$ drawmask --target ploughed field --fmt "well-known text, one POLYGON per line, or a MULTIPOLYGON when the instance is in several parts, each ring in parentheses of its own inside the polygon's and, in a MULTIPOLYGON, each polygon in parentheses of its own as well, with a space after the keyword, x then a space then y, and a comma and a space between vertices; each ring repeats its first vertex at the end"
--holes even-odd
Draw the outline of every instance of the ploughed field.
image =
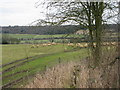
POLYGON ((17 87, 23 83, 27 83, 25 82, 33 79, 29 78, 31 77, 37 73, 38 73, 45 70, 47 68, 49 68, 53 66, 62 62, 67 62, 73 60, 80 60, 86 57, 87 56, 87 52, 86 48, 74 47, 73 45, 63 44, 57 43, 59 44, 54 43, 52 44, 33 44, 35 45, 29 44, 16 44, 6 45, 2 45, 2 67, 3 65, 2 70, 3 86, 6 87, 17 87))

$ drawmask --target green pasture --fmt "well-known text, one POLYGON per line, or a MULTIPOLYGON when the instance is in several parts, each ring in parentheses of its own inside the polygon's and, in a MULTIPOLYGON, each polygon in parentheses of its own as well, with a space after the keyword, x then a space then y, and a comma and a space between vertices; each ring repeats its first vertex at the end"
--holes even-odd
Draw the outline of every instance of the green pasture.
MULTIPOLYGON (((20 38, 23 38, 23 39, 32 39, 32 38, 52 38, 52 37, 81 37, 85 35, 76 35, 76 34, 37 35, 37 34, 5 34, 5 35, 8 35, 15 38, 19 38, 20 39, 20 38)), ((3 34, 4 35, 4 34, 3 34)))
MULTIPOLYGON (((28 57, 34 56, 32 57, 40 56, 40 57, 31 61, 28 59, 24 60, 26 61, 28 60, 28 62, 23 63, 23 64, 12 69, 7 72, 6 72, 2 74, 3 78, 3 84, 6 84, 13 81, 18 79, 22 77, 29 76, 23 80, 21 84, 26 82, 27 81, 31 80, 34 75, 43 71, 45 71, 46 67, 49 68, 62 62, 63 63, 71 61, 78 61, 83 59, 87 57, 88 55, 88 49, 86 48, 75 47, 69 46, 66 44, 61 44, 63 43, 55 45, 48 46, 44 46, 41 44, 34 44, 35 46, 38 45, 40 46, 33 48, 32 46, 34 45, 30 44, 12 44, 0 45, 1 48, 2 46, 2 64, 4 65, 11 62, 28 57), (22 71, 24 71, 22 70, 27 70, 27 72, 17 73, 22 71), (15 74, 16 73, 18 74, 15 74), (6 76, 8 77, 5 77, 6 76)), ((7 35, 16 38, 30 39, 37 38, 43 38, 60 37, 84 37, 84 35, 77 35, 73 34, 67 35, 63 34, 55 35, 44 35, 26 34, 5 34, 7 35)), ((24 40, 20 42, 23 43, 28 43, 26 42, 36 43, 47 43, 51 41, 49 40, 34 40, 24 41, 24 40)), ((23 62, 25 62, 23 61, 21 61, 16 63, 8 65, 2 68, 2 72, 3 71, 9 68, 19 64, 23 62)), ((105 51, 110 50, 108 49, 111 48, 111 52, 115 49, 110 47, 108 48, 104 47, 105 51)), ((63 40, 55 40, 55 42, 63 42, 63 40)), ((14 87, 19 87, 18 84, 14 87)))
MULTIPOLYGON (((71 61, 78 61, 83 59, 87 57, 88 55, 88 49, 86 48, 82 48, 69 46, 66 44, 60 44, 49 46, 45 46, 43 47, 40 43, 38 48, 31 48, 32 45, 28 44, 21 44, 17 45, 13 44, 15 45, 3 45, 3 63, 4 64, 20 59, 24 58, 28 56, 33 56, 38 55, 42 57, 35 59, 31 61, 30 62, 28 58, 28 62, 24 63, 24 64, 14 68, 15 69, 9 70, 9 71, 2 74, 3 76, 3 85, 4 84, 11 82, 20 78, 23 77, 27 76, 28 77, 21 81, 20 86, 23 83, 28 83, 26 82, 32 80, 32 77, 34 77, 34 75, 43 71, 45 71, 46 67, 49 68, 54 67, 52 66, 56 65, 60 63, 63 63, 71 61), (27 70, 27 72, 24 72, 16 74, 15 73, 23 71, 23 70, 27 70), (10 76, 9 77, 4 78, 6 76, 10 76), (12 75, 13 73, 13 76, 11 76, 8 75, 12 75), (11 55, 11 59, 10 57, 11 55)), ((21 63, 23 62, 21 61, 7 66, 2 68, 4 69, 2 70, 6 70, 8 68, 21 63)), ((108 46, 103 48, 107 53, 107 50, 111 50, 111 51, 115 50, 115 47, 112 47, 108 46), (109 47, 111 48, 108 48, 109 47)), ((18 83, 17 86, 12 86, 15 87, 19 87, 18 83)))
MULTIPOLYGON (((63 34, 49 35, 45 35, 31 34, 2 34, 3 37, 9 37, 14 38, 21 39, 20 44, 27 44, 27 43, 31 44, 44 43, 54 42, 59 43, 63 43, 64 41, 67 42, 69 42, 68 38, 67 41, 66 40, 60 39, 44 40, 35 40, 33 39, 44 38, 50 38, 59 37, 57 38, 62 37, 84 37, 84 35, 68 34, 63 34), (32 39, 30 40, 23 40, 25 39, 32 39)), ((1 36, 1 35, 0 34, 0 36, 1 36)))
POLYGON ((17 60, 28 57, 38 55, 46 54, 50 54, 54 53, 63 52, 65 47, 67 47, 68 50, 71 48, 64 44, 58 45, 60 44, 56 45, 48 46, 43 47, 41 44, 37 44, 40 46, 37 48, 32 48, 33 45, 31 44, 15 44, 13 45, 2 45, 2 63, 5 64, 15 60, 17 60))
MULTIPOLYGON (((14 35, 13 37, 16 38, 22 38, 26 39, 33 38, 43 38, 56 37, 62 37, 64 35, 41 35, 29 34, 15 34, 14 35)), ((13 34, 8 34, 11 36, 13 35, 13 34)))
MULTIPOLYGON (((32 44, 45 43, 51 43, 51 40, 26 40, 28 41, 23 40, 20 42, 21 44, 28 43, 32 44)), ((64 41, 60 39, 56 39, 54 40, 53 41, 53 42, 60 43, 62 43, 64 41)), ((68 40, 63 40, 66 41, 70 41, 68 40)))
MULTIPOLYGON (((19 72, 23 70, 28 70, 28 72, 25 72, 17 74, 13 76, 8 77, 3 79, 3 84, 5 84, 17 79, 20 79, 18 78, 23 77, 27 75, 29 76, 34 75, 37 73, 41 72, 41 71, 45 70, 46 67, 52 67, 54 65, 59 64, 59 62, 67 62, 73 60, 81 60, 81 59, 86 57, 88 55, 87 53, 87 49, 83 48, 84 49, 78 48, 76 48, 68 46, 65 44, 61 44, 50 46, 48 46, 44 47, 39 45, 39 47, 37 48, 31 48, 31 45, 25 44, 27 45, 23 44, 25 45, 20 44, 22 45, 5 45, 1 46, 3 47, 2 57, 3 55, 3 64, 4 64, 20 59, 24 58, 28 56, 40 55, 42 57, 37 59, 36 59, 32 61, 26 63, 9 71, 10 72, 3 73, 3 77, 9 75, 19 72), (64 51, 65 48, 67 48, 67 51, 64 51), (44 55, 46 54, 46 56, 42 56, 44 55)), ((7 67, 4 67, 3 70, 4 70, 10 67, 16 65, 14 64, 11 65, 7 67)), ((16 63, 17 64, 21 63, 23 61, 16 63)))

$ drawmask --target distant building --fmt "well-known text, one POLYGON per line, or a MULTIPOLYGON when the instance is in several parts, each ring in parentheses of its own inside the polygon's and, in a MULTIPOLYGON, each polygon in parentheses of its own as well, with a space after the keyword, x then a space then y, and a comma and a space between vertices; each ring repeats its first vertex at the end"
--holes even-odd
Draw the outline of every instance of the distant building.
POLYGON ((89 33, 89 30, 77 30, 79 31, 75 32, 75 34, 80 35, 85 35, 89 33))

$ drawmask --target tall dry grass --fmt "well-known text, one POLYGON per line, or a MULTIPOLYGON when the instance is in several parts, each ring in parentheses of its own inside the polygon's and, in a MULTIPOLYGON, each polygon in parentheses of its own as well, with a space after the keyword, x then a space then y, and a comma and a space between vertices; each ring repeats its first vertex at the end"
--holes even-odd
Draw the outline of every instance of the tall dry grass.
POLYGON ((60 64, 50 69, 48 68, 45 72, 41 74, 37 74, 34 78, 34 81, 29 83, 29 84, 24 87, 27 88, 116 88, 120 87, 119 83, 120 83, 119 79, 118 66, 119 68, 118 63, 119 61, 115 59, 115 58, 117 54, 116 50, 111 49, 110 51, 109 47, 104 53, 103 51, 101 66, 94 68, 90 66, 89 59, 82 60, 78 62, 73 62, 73 61, 66 63, 60 64))

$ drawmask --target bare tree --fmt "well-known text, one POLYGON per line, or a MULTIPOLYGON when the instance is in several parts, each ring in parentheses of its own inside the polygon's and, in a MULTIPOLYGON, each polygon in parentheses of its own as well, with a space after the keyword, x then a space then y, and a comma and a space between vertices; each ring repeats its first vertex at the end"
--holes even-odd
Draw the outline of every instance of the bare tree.
MULTIPOLYGON (((77 24, 83 26, 89 30, 89 42, 92 58, 92 62, 94 66, 96 66, 100 64, 101 56, 101 40, 102 36, 103 28, 104 23, 108 21, 108 19, 110 19, 118 15, 115 13, 110 13, 113 12, 118 8, 115 3, 111 2, 79 2, 75 0, 71 2, 65 2, 61 0, 49 0, 48 2, 46 1, 43 3, 42 3, 46 8, 48 12, 46 15, 47 17, 45 21, 44 19, 44 23, 52 25, 59 25, 63 24, 67 22, 68 23, 72 23, 77 24)), ((39 21, 38 25, 40 23, 39 21)), ((43 23, 43 20, 42 21, 43 23)))

